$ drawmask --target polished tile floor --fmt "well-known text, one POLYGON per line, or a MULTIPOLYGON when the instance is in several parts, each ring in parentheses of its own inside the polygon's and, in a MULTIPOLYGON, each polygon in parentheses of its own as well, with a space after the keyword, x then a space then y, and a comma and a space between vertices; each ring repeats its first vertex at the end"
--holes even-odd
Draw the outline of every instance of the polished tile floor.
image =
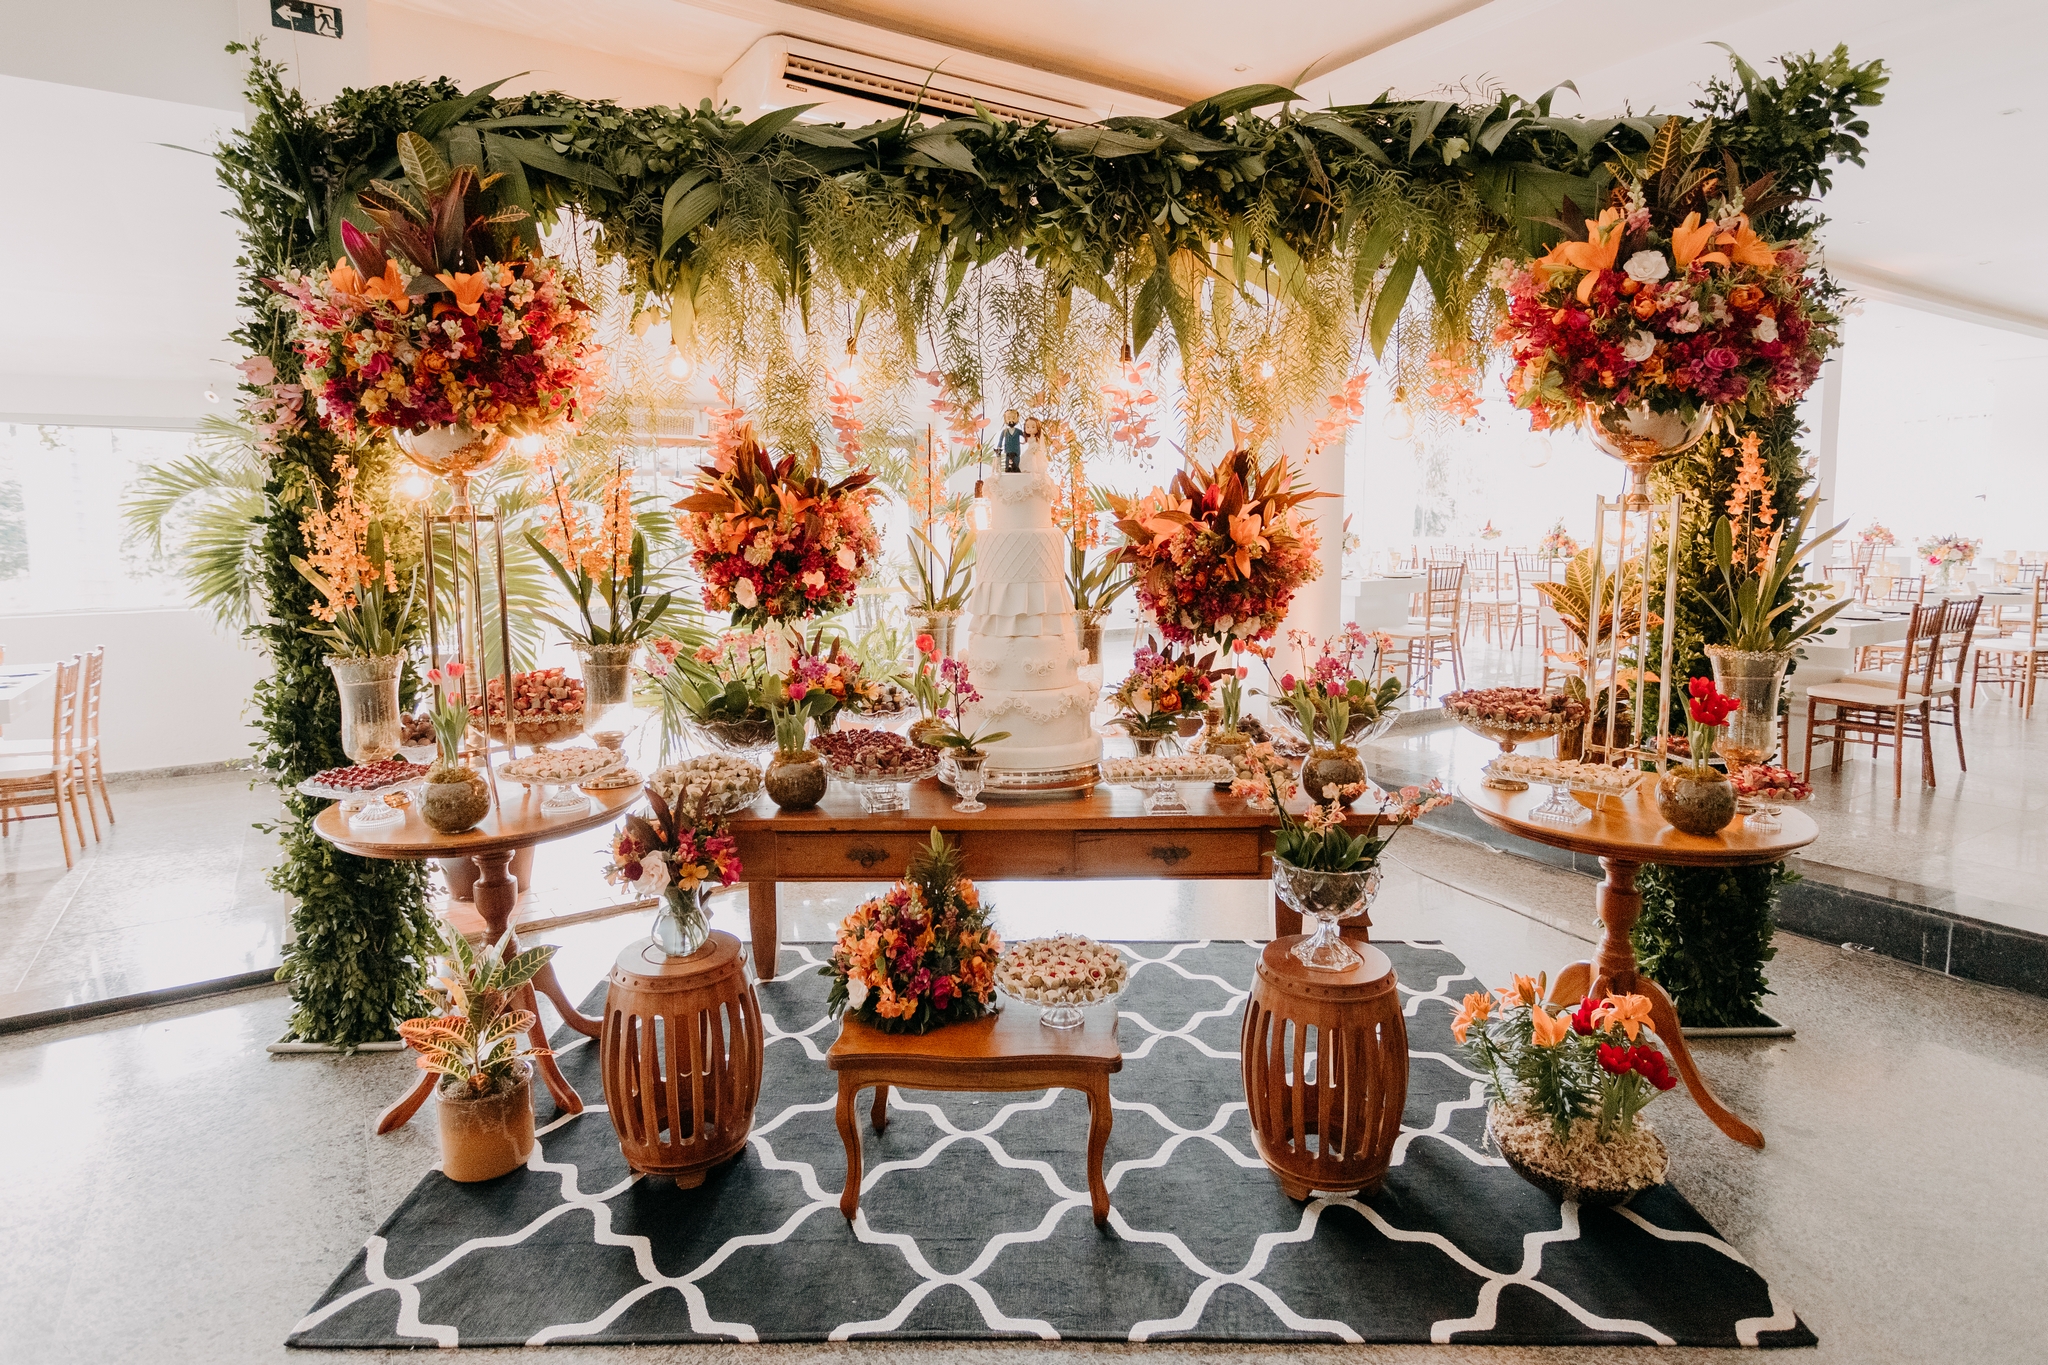
MULTIPOLYGON (((288 1005, 275 989, 0 1040, 0 1170, 7 1173, 0 1209, 0 1313, 6 1362, 227 1365, 306 1358, 280 1342, 366 1235, 437 1161, 431 1122, 375 1138, 369 1121, 415 1074, 404 1056, 267 1058, 262 1046, 280 1032, 288 1005)), ((1815 1360, 1855 1365, 1954 1360, 1995 1364, 2038 1361, 2048 1322, 2040 1270, 2048 1261, 2048 1170, 2038 1158, 2048 1111, 2048 1003, 1787 937, 1772 968, 1779 1013, 1798 1028, 1798 1039, 1704 1044, 1703 1063, 1723 1097, 1768 1134, 1761 1153, 1728 1142, 1676 1093, 1650 1111, 1674 1151, 1673 1179, 1820 1335, 1815 1360)), ((1440 938, 1488 977, 1556 965, 1585 952, 1590 902, 1584 880, 1417 830, 1394 845, 1399 868, 1374 911, 1378 935, 1440 938)), ((894 1361, 1010 1365, 1123 1354, 1177 1361, 1495 1361, 1706 1362, 1726 1354, 1629 1348, 1574 1353, 1465 1348, 958 1347, 938 1345, 564 1349, 566 1360, 616 1362, 894 1361)), ((1013 935, 1075 922, 1132 935, 1257 934, 1265 916, 1263 888, 1230 884, 1134 891, 1002 886, 996 897, 1000 924, 1013 935)), ((640 923, 638 916, 554 930, 571 990, 589 987, 640 923)), ((859 888, 791 888, 791 932, 819 933, 859 888)), ((744 922, 737 896, 715 911, 726 928, 744 922)), ((463 1359, 532 1361, 531 1351, 486 1351, 463 1359)))

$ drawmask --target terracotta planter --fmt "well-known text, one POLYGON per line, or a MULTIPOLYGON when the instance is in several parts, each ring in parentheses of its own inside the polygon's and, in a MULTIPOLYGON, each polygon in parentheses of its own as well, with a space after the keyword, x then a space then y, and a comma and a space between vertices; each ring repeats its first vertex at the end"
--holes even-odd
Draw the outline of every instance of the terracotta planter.
POLYGON ((1732 784, 1719 772, 1709 769, 1705 778, 1689 765, 1672 768, 1661 776, 1656 787, 1656 803, 1659 811, 1670 825, 1682 832, 1699 836, 1712 836, 1729 824, 1736 812, 1736 795, 1732 784))
POLYGON ((470 1099, 444 1091, 437 1092, 443 1173, 451 1180, 467 1183, 494 1179, 523 1166, 535 1145, 531 1064, 520 1062, 516 1084, 496 1094, 470 1099))
MULTIPOLYGON (((1354 748, 1342 746, 1333 749, 1314 748, 1303 762, 1300 777, 1304 794, 1314 801, 1324 801, 1322 793, 1327 786, 1343 787, 1363 783, 1367 776, 1354 748)), ((1348 807, 1357 799, 1355 795, 1343 799, 1343 804, 1348 807)))
POLYGON ((488 813, 490 802, 488 787, 480 774, 466 768, 437 764, 421 788, 420 809, 422 818, 430 827, 443 834, 457 834, 471 829, 488 813))
POLYGON ((764 779, 768 795, 783 810, 801 810, 815 807, 826 795, 829 778, 822 760, 813 750, 805 749, 793 753, 778 750, 771 758, 764 779))

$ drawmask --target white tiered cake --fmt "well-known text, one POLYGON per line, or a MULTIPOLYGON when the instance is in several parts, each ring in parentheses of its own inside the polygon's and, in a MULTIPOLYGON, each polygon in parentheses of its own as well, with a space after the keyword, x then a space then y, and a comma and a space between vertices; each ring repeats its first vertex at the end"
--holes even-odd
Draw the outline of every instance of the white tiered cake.
POLYGON ((967 658, 972 684, 983 700, 966 708, 965 722, 972 731, 1007 731, 1009 737, 988 746, 988 790, 1072 783, 1100 760, 1101 744, 1090 723, 1098 689, 1077 677, 1080 662, 1072 597, 1065 582, 1066 540, 1051 519, 1054 488, 1047 473, 1045 443, 1033 440, 1023 444, 1020 473, 995 473, 990 481, 990 526, 977 535, 975 583, 968 605, 971 619, 967 658))

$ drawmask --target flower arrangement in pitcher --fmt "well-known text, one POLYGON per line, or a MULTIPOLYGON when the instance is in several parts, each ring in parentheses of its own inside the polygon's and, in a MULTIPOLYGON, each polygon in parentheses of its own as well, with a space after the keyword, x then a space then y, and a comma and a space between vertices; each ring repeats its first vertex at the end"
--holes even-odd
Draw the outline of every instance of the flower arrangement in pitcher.
POLYGON ((819 971, 832 980, 827 1007, 835 1018, 849 1010, 864 1023, 888 1033, 924 1033, 944 1024, 974 1020, 993 1012, 995 969, 1003 947, 992 923, 992 907, 984 905, 974 883, 960 874, 960 854, 934 827, 928 844, 912 856, 905 876, 881 896, 863 903, 841 923, 830 963, 819 971))
POLYGON ((1319 534, 1312 520, 1301 517, 1299 508, 1310 499, 1331 495, 1302 489, 1284 458, 1263 467, 1248 448, 1229 451, 1212 469, 1193 462, 1166 486, 1133 498, 1108 498, 1125 541, 1116 558, 1131 571, 1140 603, 1154 616, 1161 634, 1169 643, 1191 646, 1203 638, 1263 640, 1273 635, 1297 590, 1320 575, 1319 534))
POLYGON ((1752 227, 1753 220, 1793 200, 1774 190, 1770 173, 1746 185, 1703 160, 1705 127, 1673 117, 1661 127, 1643 166, 1626 165, 1598 217, 1582 219, 1568 200, 1559 219, 1546 220, 1565 234, 1544 256, 1523 266, 1503 262, 1493 279, 1507 297, 1507 314, 1494 339, 1511 347, 1510 394, 1539 430, 1576 423, 1588 405, 1626 409, 1638 405, 1690 421, 1708 407, 1761 415, 1798 400, 1812 384, 1836 338, 1837 317, 1821 302, 1807 267, 1813 249, 1809 241, 1766 242, 1752 227))
POLYGON ((745 430, 733 448, 699 470, 691 495, 675 504, 679 528, 692 547, 692 561, 703 582, 703 601, 712 611, 730 611, 733 624, 750 628, 834 612, 850 604, 880 544, 871 516, 873 471, 862 469, 830 484, 817 472, 815 456, 807 462, 792 454, 775 459, 745 430))
POLYGON ((1201 716, 1211 696, 1213 685, 1207 661, 1178 660, 1163 654, 1149 641, 1135 651, 1133 669, 1110 697, 1117 713, 1114 721, 1136 737, 1157 738, 1176 733, 1181 716, 1201 716))
POLYGON ((1513 1163, 1563 1186, 1630 1191, 1662 1182, 1666 1164, 1664 1149, 1639 1116, 1648 1103, 1677 1084, 1666 1057, 1651 1039, 1651 1001, 1630 993, 1584 997, 1575 1008, 1548 1009, 1543 1000, 1547 977, 1516 976, 1508 989, 1465 994, 1451 1031, 1475 1066, 1485 1073, 1493 1133, 1513 1163))
POLYGON ((265 282, 287 301, 294 315, 293 344, 305 361, 303 380, 323 425, 346 440, 361 441, 377 429, 412 431, 452 425, 517 432, 536 431, 575 415, 595 397, 600 351, 589 306, 576 297, 559 263, 526 254, 502 227, 528 216, 517 208, 488 213, 483 198, 499 178, 470 165, 448 166, 425 138, 408 131, 397 138, 404 183, 373 181, 357 198, 379 229, 370 235, 344 220, 340 230, 344 256, 328 271, 265 282))

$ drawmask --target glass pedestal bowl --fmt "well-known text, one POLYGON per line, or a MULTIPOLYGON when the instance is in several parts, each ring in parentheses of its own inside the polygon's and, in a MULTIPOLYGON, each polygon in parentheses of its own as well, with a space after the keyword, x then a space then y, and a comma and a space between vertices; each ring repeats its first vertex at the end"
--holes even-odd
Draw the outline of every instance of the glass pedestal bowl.
POLYGON ((1276 856, 1272 861, 1275 890, 1283 902, 1316 925, 1314 931, 1291 951, 1294 958, 1313 969, 1339 971, 1360 965, 1363 959, 1343 941, 1338 923, 1364 913, 1380 887, 1380 872, 1377 866, 1346 872, 1329 872, 1300 868, 1276 856))
POLYGON ((1079 1027, 1085 1022, 1085 1009, 1117 998, 1128 984, 1129 970, 1117 948, 1077 935, 1063 935, 1052 938, 1027 940, 1012 944, 999 961, 996 972, 996 988, 1010 999, 1039 1007, 1041 1025, 1061 1031, 1079 1027), (1034 963, 1064 959, 1091 962, 1104 968, 1097 979, 1064 977, 1034 982, 1034 963))

